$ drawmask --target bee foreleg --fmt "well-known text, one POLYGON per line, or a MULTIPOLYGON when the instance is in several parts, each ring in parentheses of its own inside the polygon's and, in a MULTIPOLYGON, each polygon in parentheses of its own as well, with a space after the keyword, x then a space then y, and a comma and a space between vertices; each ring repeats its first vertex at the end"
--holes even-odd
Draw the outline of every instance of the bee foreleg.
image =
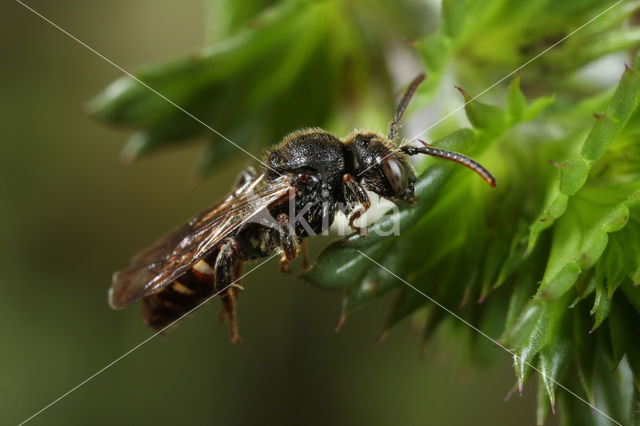
POLYGON ((366 236, 368 230, 364 227, 359 227, 354 224, 355 221, 370 208, 371 204, 370 200, 364 188, 357 181, 353 175, 346 173, 348 174, 343 175, 343 193, 346 204, 345 206, 344 213, 349 220, 349 225, 351 229, 360 233, 361 236, 366 236))
POLYGON ((366 227, 360 227, 354 224, 355 220, 356 220, 362 216, 366 210, 364 209, 359 209, 352 213, 349 219, 349 227, 353 230, 359 233, 361 237, 366 237, 368 233, 368 231, 366 227))
POLYGON ((219 295, 222 302, 224 311, 221 317, 223 319, 227 317, 229 321, 230 333, 230 338, 233 343, 240 342, 240 337, 238 333, 238 329, 235 312, 236 303, 237 299, 236 290, 233 285, 233 272, 236 266, 235 251, 235 241, 229 238, 221 247, 216 259, 214 269, 214 292, 220 292, 219 295))
POLYGON ((299 248, 299 244, 292 228, 289 223, 289 216, 282 212, 276 219, 279 226, 280 236, 280 244, 283 254, 280 263, 280 270, 284 273, 289 273, 288 265, 297 255, 299 248))

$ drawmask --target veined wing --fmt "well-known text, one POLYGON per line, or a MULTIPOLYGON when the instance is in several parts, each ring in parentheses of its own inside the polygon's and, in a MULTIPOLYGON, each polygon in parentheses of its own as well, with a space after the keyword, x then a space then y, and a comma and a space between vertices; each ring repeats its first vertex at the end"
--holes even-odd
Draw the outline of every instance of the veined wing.
POLYGON ((159 240, 151 247, 142 251, 133 257, 131 267, 114 273, 112 286, 109 292, 109 303, 113 308, 120 309, 141 298, 158 291, 188 271, 190 267, 216 247, 223 239, 237 231, 245 224, 251 222, 264 222, 271 219, 267 208, 276 202, 286 200, 291 187, 291 176, 285 175, 268 182, 264 173, 257 176, 231 194, 227 198, 194 217, 159 240))

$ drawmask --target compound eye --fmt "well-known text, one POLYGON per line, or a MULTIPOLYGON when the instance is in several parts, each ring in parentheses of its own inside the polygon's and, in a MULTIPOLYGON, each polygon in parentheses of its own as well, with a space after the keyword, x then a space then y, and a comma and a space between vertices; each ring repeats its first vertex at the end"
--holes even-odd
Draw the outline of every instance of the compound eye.
POLYGON ((404 193, 408 184, 408 176, 404 164, 401 163, 396 159, 389 155, 384 157, 379 157, 376 159, 385 178, 387 186, 391 191, 393 196, 398 196, 404 193))

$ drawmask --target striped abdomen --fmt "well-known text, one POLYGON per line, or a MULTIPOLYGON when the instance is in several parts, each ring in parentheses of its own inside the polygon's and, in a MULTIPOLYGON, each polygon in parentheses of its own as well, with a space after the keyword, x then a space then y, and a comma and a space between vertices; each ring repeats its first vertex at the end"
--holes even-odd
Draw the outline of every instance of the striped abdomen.
POLYGON ((212 265, 216 258, 217 251, 205 259, 199 261, 186 273, 160 291, 144 298, 142 302, 144 320, 147 325, 157 330, 163 329, 203 302, 214 293, 214 278, 212 265))

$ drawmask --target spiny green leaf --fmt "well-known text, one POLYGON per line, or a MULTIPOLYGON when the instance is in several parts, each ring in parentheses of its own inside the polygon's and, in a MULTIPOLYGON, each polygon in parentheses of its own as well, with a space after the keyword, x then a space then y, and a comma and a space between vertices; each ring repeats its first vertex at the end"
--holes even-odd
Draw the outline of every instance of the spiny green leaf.
POLYGON ((591 314, 595 316, 594 324, 591 330, 591 333, 600 326, 609 315, 612 306, 611 301, 607 296, 607 292, 604 273, 601 269, 596 271, 596 294, 593 308, 591 310, 591 314))
POLYGON ((509 253, 503 263, 498 274, 494 287, 495 288, 499 287, 527 260, 528 256, 525 255, 527 239, 527 229, 523 222, 519 226, 519 231, 514 235, 509 249, 509 253))
POLYGON ((545 96, 541 96, 533 100, 527 108, 526 112, 523 117, 523 121, 528 121, 532 120, 536 118, 550 105, 556 100, 555 95, 547 95, 545 96))
POLYGON ((444 67, 448 58, 446 53, 451 51, 451 46, 452 42, 450 38, 445 35, 437 34, 433 34, 417 42, 416 46, 426 66, 431 72, 429 78, 433 81, 437 81, 441 71, 444 67))
MULTIPOLYGON (((227 144, 219 134, 210 134, 208 125, 235 143, 254 152, 278 141, 289 132, 297 128, 326 125, 332 120, 348 128, 354 127, 338 111, 346 103, 352 108, 364 103, 381 105, 377 100, 390 98, 389 79, 383 68, 371 69, 381 61, 382 49, 376 38, 365 40, 358 30, 358 15, 371 13, 359 5, 353 15, 337 1, 316 2, 292 0, 278 2, 247 20, 248 10, 241 12, 242 25, 233 24, 234 29, 222 32, 214 43, 167 63, 144 67, 134 73, 146 86, 128 77, 122 77, 93 99, 89 106, 94 117, 108 122, 137 128, 136 135, 125 148, 123 156, 130 161, 170 144, 182 143, 206 133, 219 144, 227 144), (304 94, 304 99, 313 99, 301 108, 297 102, 304 94), (345 62, 353 65, 344 68, 345 62)), ((210 172, 225 150, 210 145, 205 152, 206 159, 200 162, 200 173, 210 172)))
POLYGON ((627 223, 629 216, 628 204, 635 204, 640 194, 640 183, 631 183, 608 188, 586 187, 573 197, 569 208, 556 225, 549 261, 538 294, 543 297, 553 299, 563 294, 572 287, 581 270, 589 269, 601 256, 608 242, 608 233, 618 231, 627 223))
MULTIPOLYGON (((331 245, 321 253, 316 264, 305 273, 304 278, 310 283, 316 286, 327 289, 344 289, 361 277, 366 272, 372 268, 371 261, 362 255, 355 249, 342 246, 340 242, 336 242, 331 245), (345 261, 345 251, 347 251, 349 261, 345 261), (318 263, 324 267, 317 267, 318 263)), ((390 244, 380 244, 361 250, 369 256, 378 257, 390 244)))
POLYGON ((484 254, 484 258, 482 262, 484 266, 480 279, 481 283, 481 292, 478 301, 480 303, 486 299, 496 282, 496 278, 507 254, 509 249, 509 244, 506 242, 494 241, 494 243, 489 246, 484 254))
POLYGON ((628 223, 625 227, 625 232, 613 234, 602 263, 606 266, 606 271, 609 288, 609 297, 613 296, 613 291, 620 285, 624 277, 628 277, 634 283, 640 283, 640 209, 637 207, 632 207, 630 213, 630 219, 628 223))
MULTIPOLYGON (((198 52, 159 66, 147 67, 136 72, 136 77, 160 94, 181 106, 188 105, 192 99, 202 96, 202 88, 223 80, 253 59, 257 48, 269 50, 276 44, 289 37, 291 31, 296 29, 289 24, 295 22, 290 16, 305 14, 308 9, 304 8, 302 2, 283 2, 280 6, 265 13, 259 19, 260 24, 249 27, 224 42, 205 48, 198 52)), ((123 125, 138 126, 147 126, 158 123, 176 111, 176 107, 132 78, 126 76, 117 80, 90 102, 90 109, 93 115, 103 120, 123 125)))
POLYGON ((441 31, 448 36, 452 38, 458 37, 464 28, 468 9, 468 0, 443 0, 442 5, 442 22, 441 31))
POLYGON ((426 314, 423 326, 422 337, 422 346, 421 350, 424 351, 430 339, 433 335, 437 328, 441 323, 443 319, 445 319, 448 314, 442 309, 432 304, 430 304, 425 307, 426 311, 426 314))
POLYGON ((175 145, 177 142, 194 137, 201 132, 199 124, 195 122, 185 114, 175 116, 147 129, 138 131, 133 134, 126 143, 121 152, 121 159, 126 163, 130 163, 136 160, 142 156, 158 149, 175 145))
POLYGON ((629 304, 621 295, 616 295, 615 300, 616 308, 612 310, 609 321, 609 325, 614 357, 613 363, 615 368, 625 355, 632 372, 636 379, 636 386, 640 381, 640 346, 638 345, 640 334, 640 322, 637 314, 629 304))
POLYGON ((596 114, 596 121, 583 146, 582 153, 583 158, 589 162, 595 161, 600 158, 606 149, 609 136, 613 134, 615 130, 615 124, 613 118, 603 113, 603 114, 596 114))
POLYGON ((559 412, 560 418, 559 423, 565 426, 582 426, 584 425, 595 424, 604 426, 605 424, 609 425, 611 423, 598 422, 598 414, 594 414, 590 408, 590 407, 577 400, 571 395, 560 394, 559 401, 559 412))
MULTIPOLYGON (((566 311, 566 297, 553 302, 542 302, 535 319, 526 333, 526 337, 515 346, 514 367, 517 376, 521 384, 525 376, 525 372, 533 362, 535 357, 544 347, 548 345, 551 336, 555 336, 558 332, 558 328, 561 326, 563 317, 566 311)), ((553 368, 551 364, 546 365, 549 369, 553 368)), ((549 379, 542 378, 545 382, 549 379)), ((530 303, 537 305, 534 301, 530 303)), ((546 360, 550 362, 550 357, 546 360)))
POLYGON ((597 264, 596 268, 602 268, 607 287, 607 298, 611 299, 615 291, 621 284, 632 268, 627 255, 626 248, 622 245, 620 240, 626 236, 628 232, 622 233, 614 233, 610 239, 607 248, 602 257, 601 261, 597 264))
POLYGON ((631 284, 630 282, 625 282, 622 287, 622 290, 629 301, 640 314, 640 288, 636 285, 631 284))
POLYGON ((574 158, 566 161, 561 165, 560 190, 561 192, 569 196, 574 195, 584 184, 586 182, 589 169, 589 165, 587 161, 582 158, 574 158))
POLYGON ((539 318, 543 315, 546 304, 539 300, 531 300, 519 313, 518 319, 513 324, 510 328, 506 330, 500 340, 508 347, 516 348, 525 345, 529 337, 532 333, 539 318))
POLYGON ((634 14, 640 7, 640 1, 636 0, 632 0, 630 1, 625 1, 611 9, 596 20, 595 20, 588 26, 583 29, 587 35, 594 35, 600 33, 617 25, 624 21, 634 14))
MULTIPOLYGON (((398 282, 397 278, 381 268, 370 268, 363 279, 348 287, 344 296, 343 303, 343 312, 346 317, 367 301, 385 294, 389 291, 397 286, 398 282)), ((389 250, 386 255, 385 262, 385 267, 393 271, 398 270, 403 254, 397 251, 389 250)))
POLYGON ((526 99, 520 88, 520 75, 519 72, 509 85, 506 102, 508 114, 511 122, 513 123, 521 121, 524 117, 525 113, 527 110, 527 104, 526 99))
POLYGON ((555 222, 555 218, 562 216, 566 210, 568 203, 568 196, 560 192, 559 184, 558 186, 551 189, 548 196, 549 201, 537 220, 531 224, 529 242, 526 253, 531 252, 537 242, 541 232, 553 226, 555 222))
POLYGON ((595 336, 589 332, 589 327, 586 320, 584 309, 580 309, 580 307, 575 307, 572 313, 574 352, 577 368, 577 372, 582 386, 590 403, 594 405, 593 378, 595 362, 595 353, 594 348, 597 342, 595 336))
POLYGON ((627 68, 607 108, 605 115, 598 119, 588 136, 583 145, 581 157, 575 157, 562 167, 559 189, 551 193, 547 206, 537 220, 531 225, 529 249, 533 248, 541 231, 553 225, 555 221, 565 213, 568 197, 576 193, 586 181, 588 171, 595 161, 601 157, 604 151, 616 137, 631 115, 635 108, 640 91, 640 76, 637 71, 640 66, 640 58, 634 62, 634 69, 627 68))
POLYGON ((554 71, 567 71, 571 69, 575 69, 596 59, 620 50, 631 48, 636 45, 640 40, 640 32, 634 28, 632 29, 624 29, 610 30, 603 34, 598 34, 589 36, 585 33, 580 34, 568 44, 567 48, 561 51, 553 51, 549 52, 552 57, 551 61, 554 62, 554 71))
POLYGON ((545 422, 551 411, 552 407, 556 408, 549 403, 549 398, 545 388, 543 385, 541 377, 538 377, 538 383, 536 397, 536 424, 540 426, 544 425, 545 422))
POLYGON ((467 117, 474 128, 491 132, 500 132, 506 127, 507 119, 506 113, 500 108, 495 106, 482 103, 472 98, 460 87, 456 87, 463 96, 465 103, 465 110, 467 117))
MULTIPOLYGON (((633 383, 629 379, 630 372, 627 365, 621 366, 613 374, 611 369, 612 363, 601 350, 596 350, 596 365, 602 366, 595 369, 594 380, 594 386, 595 406, 601 411, 616 420, 623 423, 628 418, 631 404, 631 400, 633 392, 633 383)), ((601 413, 596 419, 601 424, 611 424, 601 413)))
POLYGON ((592 269, 585 271, 579 275, 574 285, 577 295, 576 297, 570 306, 572 308, 576 306, 579 302, 589 297, 595 291, 596 287, 596 278, 592 267, 592 269))
POLYGON ((233 157, 237 152, 237 148, 230 144, 222 143, 217 143, 213 141, 209 141, 206 145, 204 150, 199 159, 197 170, 200 174, 204 174, 215 167, 223 165, 229 161, 229 158, 233 157))
POLYGON ((562 375, 572 362, 574 349, 570 338, 569 321, 565 320, 564 316, 569 314, 565 309, 561 308, 558 312, 559 318, 556 319, 556 329, 551 331, 549 343, 541 349, 539 357, 539 367, 542 377, 542 384, 548 397, 553 412, 555 413, 556 399, 555 393, 557 386, 557 382, 561 380, 562 375))

